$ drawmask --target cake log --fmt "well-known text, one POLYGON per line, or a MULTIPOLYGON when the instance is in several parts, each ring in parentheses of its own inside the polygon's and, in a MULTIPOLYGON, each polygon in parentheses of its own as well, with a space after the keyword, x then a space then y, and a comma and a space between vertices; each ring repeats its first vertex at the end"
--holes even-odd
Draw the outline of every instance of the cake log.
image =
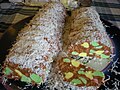
POLYGON ((103 72, 102 71, 110 62, 112 59, 113 47, 108 35, 107 34, 103 25, 98 14, 95 10, 90 7, 82 7, 84 8, 79 8, 71 12, 71 16, 68 16, 66 19, 65 28, 64 28, 62 40, 63 40, 63 52, 58 55, 57 59, 53 65, 53 67, 57 67, 56 68, 52 68, 52 71, 49 78, 50 78, 48 82, 48 87, 52 90, 56 89, 61 90, 96 90, 104 81, 105 76, 103 72))
POLYGON ((52 63, 54 58, 58 53, 58 52, 62 50, 61 38, 62 32, 64 25, 65 18, 66 14, 65 15, 65 10, 62 4, 58 3, 47 3, 33 18, 28 25, 27 25, 19 32, 15 42, 12 47, 9 51, 9 53, 6 57, 6 59, 4 63, 3 70, 4 76, 8 78, 9 79, 20 80, 23 82, 25 82, 35 84, 40 84, 45 82, 46 81, 50 71, 51 67, 51 63, 52 63))

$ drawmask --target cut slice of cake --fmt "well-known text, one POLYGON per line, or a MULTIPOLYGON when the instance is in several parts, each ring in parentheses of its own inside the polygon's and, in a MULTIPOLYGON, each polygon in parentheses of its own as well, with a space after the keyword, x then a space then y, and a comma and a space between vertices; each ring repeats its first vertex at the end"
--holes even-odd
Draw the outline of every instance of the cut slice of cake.
POLYGON ((97 86, 101 85, 102 81, 103 83, 104 77, 105 77, 103 72, 95 70, 87 66, 86 66, 79 62, 79 60, 68 57, 65 57, 61 59, 57 62, 57 67, 58 65, 60 72, 58 73, 61 73, 64 81, 68 82, 73 85, 81 87, 82 86, 88 86, 86 87, 91 86, 97 86))

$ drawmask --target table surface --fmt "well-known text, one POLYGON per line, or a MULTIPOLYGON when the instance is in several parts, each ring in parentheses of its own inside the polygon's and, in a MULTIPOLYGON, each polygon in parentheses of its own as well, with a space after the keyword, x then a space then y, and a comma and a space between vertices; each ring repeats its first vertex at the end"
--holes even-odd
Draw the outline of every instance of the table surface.
MULTIPOLYGON (((3 2, 5 3, 0 3, 0 38, 4 32, 5 32, 9 25, 16 23, 25 18, 33 15, 37 12, 39 8, 37 7, 30 7, 19 5, 19 6, 12 3, 7 3, 3 2)), ((102 18, 112 23, 114 24, 112 25, 115 25, 120 28, 120 0, 93 0, 92 8, 93 6, 100 15, 101 17, 102 18)))
POLYGON ((110 22, 114 25, 115 25, 120 28, 120 0, 93 0, 93 5, 91 6, 94 6, 97 12, 100 14, 101 18, 102 18, 110 22))

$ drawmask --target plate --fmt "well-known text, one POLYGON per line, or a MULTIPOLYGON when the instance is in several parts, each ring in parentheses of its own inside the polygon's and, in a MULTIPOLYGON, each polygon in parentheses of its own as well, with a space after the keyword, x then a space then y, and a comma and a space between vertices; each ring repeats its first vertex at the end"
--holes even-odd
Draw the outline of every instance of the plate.
MULTIPOLYGON (((102 85, 100 86, 99 90, 111 89, 118 90, 114 88, 118 88, 119 82, 119 77, 118 79, 120 66, 119 63, 120 65, 120 42, 119 44, 120 38, 120 29, 115 26, 106 20, 102 19, 101 19, 106 29, 107 34, 109 35, 110 39, 112 42, 115 48, 115 52, 114 50, 115 55, 113 59, 114 60, 109 63, 109 65, 102 71, 104 72, 106 77, 105 80, 106 82, 102 85)), ((0 63, 2 64, 5 59, 5 55, 9 54, 8 53, 8 49, 12 46, 12 42, 13 44, 19 31, 22 28, 31 20, 33 16, 32 16, 30 17, 29 17, 19 22, 14 25, 11 25, 3 35, 1 39, 0 40, 0 63)), ((9 89, 7 90, 12 90, 13 87, 14 89, 15 90, 21 90, 17 88, 19 87, 18 86, 23 88, 24 86, 24 90, 44 90, 44 86, 46 85, 41 85, 41 87, 40 88, 32 87, 25 87, 25 85, 25 83, 18 81, 9 80, 9 82, 6 85, 0 84, 0 90, 6 90, 5 88, 9 89), (7 85, 8 84, 10 84, 11 82, 11 86, 7 85)))
POLYGON ((109 89, 114 90, 120 90, 120 84, 119 86, 120 81, 120 77, 119 79, 120 73, 120 29, 112 24, 113 23, 108 22, 107 20, 101 19, 106 29, 106 31, 110 38, 114 46, 114 51, 115 55, 113 59, 114 60, 110 62, 110 64, 102 71, 104 72, 106 77, 105 80, 106 82, 102 85, 101 86, 99 89, 100 90, 111 90, 109 89))

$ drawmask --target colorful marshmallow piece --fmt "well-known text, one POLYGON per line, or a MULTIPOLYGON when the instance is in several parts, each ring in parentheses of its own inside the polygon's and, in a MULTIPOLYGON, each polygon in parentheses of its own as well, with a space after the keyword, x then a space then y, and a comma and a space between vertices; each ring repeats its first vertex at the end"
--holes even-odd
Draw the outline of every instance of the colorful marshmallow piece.
POLYGON ((93 79, 93 75, 92 71, 86 71, 85 74, 85 76, 92 80, 93 79))
POLYGON ((31 83, 31 79, 28 77, 24 75, 22 75, 21 80, 22 82, 31 83))
POLYGON ((87 84, 87 80, 85 78, 81 77, 78 78, 86 85, 87 84))
POLYGON ((86 70, 84 68, 80 68, 81 71, 86 70))
POLYGON ((80 63, 81 62, 74 60, 76 59, 72 59, 71 62, 71 64, 75 67, 79 67, 80 63))
POLYGON ((75 51, 74 52, 73 50, 72 55, 78 55, 79 53, 75 51))
POLYGON ((85 72, 80 70, 79 69, 78 74, 85 74, 85 72))
POLYGON ((30 77, 34 82, 39 84, 42 83, 42 77, 41 77, 38 75, 33 73, 33 74, 30 75, 30 77))
POLYGON ((100 45, 98 44, 100 43, 98 43, 94 41, 93 42, 92 40, 91 45, 95 47, 100 45))
POLYGON ((99 55, 102 56, 100 57, 105 59, 106 58, 110 58, 110 56, 103 54, 99 55))
POLYGON ((12 72, 12 70, 8 67, 6 67, 3 73, 6 75, 10 75, 12 72))
POLYGON ((96 76, 105 77, 103 72, 98 71, 94 71, 96 72, 93 72, 93 76, 96 76))
POLYGON ((90 53, 95 53, 95 50, 92 50, 91 48, 90 53))
POLYGON ((71 82, 71 84, 76 85, 82 84, 81 80, 77 79, 73 79, 71 82))
POLYGON ((89 43, 88 42, 84 42, 84 43, 80 45, 83 46, 85 48, 89 48, 89 43))
POLYGON ((96 46, 98 47, 94 47, 97 49, 100 49, 104 46, 96 46))
POLYGON ((24 75, 19 71, 20 70, 15 69, 15 72, 20 76, 24 75))
POLYGON ((105 50, 99 50, 95 52, 97 55, 101 55, 104 51, 105 50))
POLYGON ((70 59, 66 58, 65 59, 64 57, 63 62, 70 63, 70 59))
POLYGON ((65 74, 65 78, 68 79, 72 78, 74 74, 72 72, 68 72, 66 73, 65 74))
POLYGON ((83 52, 82 52, 78 55, 81 57, 86 57, 87 55, 87 53, 83 52))

